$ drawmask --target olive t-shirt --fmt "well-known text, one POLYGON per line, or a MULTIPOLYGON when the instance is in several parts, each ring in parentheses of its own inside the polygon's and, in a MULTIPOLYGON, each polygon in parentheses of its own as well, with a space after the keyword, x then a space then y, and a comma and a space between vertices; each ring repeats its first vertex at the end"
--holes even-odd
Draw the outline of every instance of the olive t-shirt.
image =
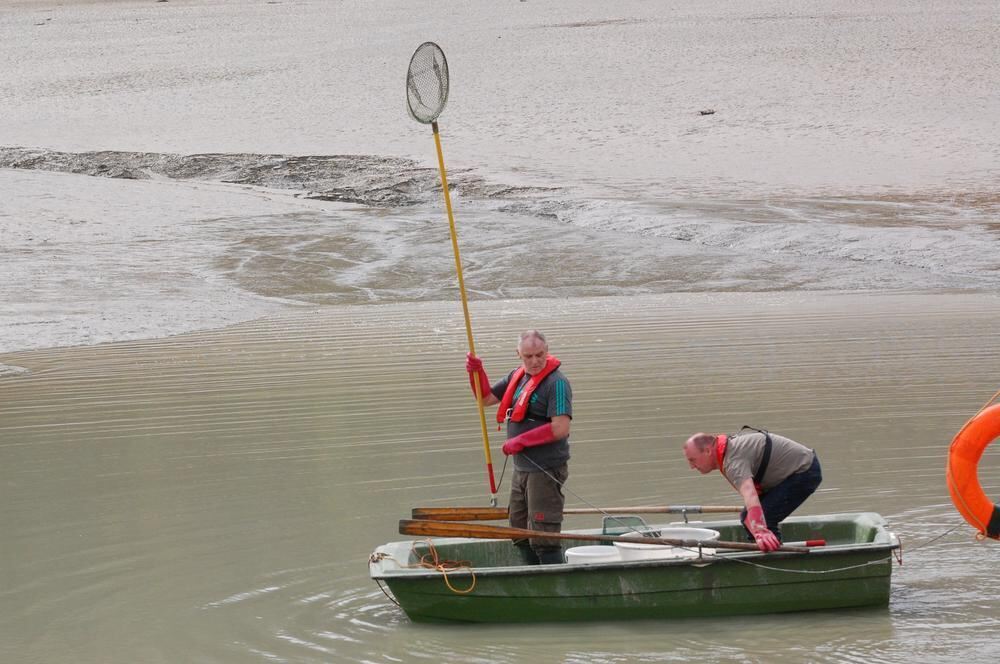
MULTIPOLYGON (((752 479, 762 460, 765 443, 765 435, 756 431, 735 435, 729 438, 723 462, 723 474, 736 488, 748 478, 752 479)), ((772 445, 771 455, 760 488, 765 491, 772 488, 791 475, 808 469, 812 463, 815 455, 814 451, 786 437, 771 433, 772 445)))
MULTIPOLYGON (((553 417, 564 415, 572 417, 572 391, 568 380, 558 368, 543 379, 531 396, 524 419, 518 423, 507 419, 507 438, 509 439, 551 421, 553 417)), ((570 457, 568 437, 546 444, 526 448, 520 453, 513 456, 515 470, 528 472, 538 472, 542 469, 554 468, 566 464, 570 457)), ((506 377, 495 384, 491 390, 495 397, 501 400, 515 371, 511 371, 506 377)), ((512 404, 516 403, 517 399, 530 377, 525 373, 517 385, 512 404)))

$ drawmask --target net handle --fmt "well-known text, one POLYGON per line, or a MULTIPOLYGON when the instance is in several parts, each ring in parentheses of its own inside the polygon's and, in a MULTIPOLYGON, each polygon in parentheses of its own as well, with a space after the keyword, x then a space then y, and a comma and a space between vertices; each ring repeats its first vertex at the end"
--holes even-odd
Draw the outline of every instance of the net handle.
MULTIPOLYGON (((459 287, 469 349, 471 353, 475 355, 475 347, 467 296, 464 281, 459 246, 457 240, 457 233, 450 196, 440 139, 438 124, 435 120, 431 125, 435 142, 442 185, 449 222, 450 235, 455 263, 457 279, 459 287)), ((480 380, 473 380, 484 451, 487 472, 491 495, 490 503, 494 508, 497 504, 497 490, 493 468, 483 401, 483 396, 480 392, 480 380)))

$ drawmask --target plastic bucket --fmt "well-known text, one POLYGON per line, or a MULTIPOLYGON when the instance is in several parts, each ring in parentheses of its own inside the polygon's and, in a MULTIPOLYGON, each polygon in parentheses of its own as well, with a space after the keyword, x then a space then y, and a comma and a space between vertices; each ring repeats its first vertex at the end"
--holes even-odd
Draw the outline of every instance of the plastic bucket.
POLYGON ((618 549, 614 546, 596 545, 589 545, 570 548, 565 551, 566 562, 570 564, 588 564, 621 561, 622 557, 618 549))
MULTIPOLYGON (((641 560, 662 559, 695 558, 699 556, 698 546, 684 547, 678 547, 667 545, 621 542, 614 542, 614 546, 618 549, 622 560, 641 560)), ((650 535, 659 531, 658 537, 666 539, 691 540, 702 544, 701 550, 704 555, 715 554, 715 549, 704 546, 720 538, 720 532, 711 529, 688 527, 666 527, 657 529, 650 529, 650 535)))

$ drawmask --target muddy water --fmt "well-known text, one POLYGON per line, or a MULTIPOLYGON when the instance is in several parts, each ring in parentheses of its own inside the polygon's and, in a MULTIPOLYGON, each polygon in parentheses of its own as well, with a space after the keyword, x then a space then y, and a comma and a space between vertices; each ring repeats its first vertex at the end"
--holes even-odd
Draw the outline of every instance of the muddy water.
MULTIPOLYGON (((375 545, 399 538, 394 525, 416 505, 485 504, 488 496, 478 424, 462 366, 465 339, 460 307, 452 302, 327 308, 163 340, 3 355, 0 361, 29 371, 0 379, 0 576, 0 660, 40 662, 382 662, 423 660, 472 662, 781 661, 912 661, 951 662, 996 660, 1000 610, 990 581, 1000 561, 1000 545, 974 542, 947 498, 943 467, 950 436, 1000 387, 996 339, 1000 310, 996 298, 980 295, 856 295, 784 293, 679 295, 473 303, 477 345, 494 377, 512 366, 514 333, 529 324, 546 330, 574 386, 575 406, 569 502, 574 505, 664 502, 732 502, 733 493, 719 476, 700 477, 687 469, 678 446, 694 430, 733 430, 746 423, 785 433, 820 450, 826 481, 802 511, 874 510, 887 516, 904 543, 904 564, 895 568, 889 609, 729 619, 587 625, 415 626, 368 579, 366 561, 375 545)), ((1000 494, 1000 458, 988 452, 981 475, 988 494, 1000 494)))

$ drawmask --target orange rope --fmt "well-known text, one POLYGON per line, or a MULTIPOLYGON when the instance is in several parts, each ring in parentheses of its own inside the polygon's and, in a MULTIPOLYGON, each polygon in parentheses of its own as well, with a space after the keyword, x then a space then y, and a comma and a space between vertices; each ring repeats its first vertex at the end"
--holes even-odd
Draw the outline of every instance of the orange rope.
MULTIPOLYGON (((472 592, 476 584, 476 577, 469 561, 441 561, 432 540, 421 540, 427 544, 429 553, 420 556, 418 564, 405 566, 411 568, 418 567, 437 570, 441 573, 447 587, 456 594, 466 594, 472 592), (448 572, 465 569, 471 573, 472 581, 468 589, 457 589, 451 583, 448 577, 448 572)), ((418 542, 414 541, 412 545, 413 554, 416 554, 416 546, 418 542)))

